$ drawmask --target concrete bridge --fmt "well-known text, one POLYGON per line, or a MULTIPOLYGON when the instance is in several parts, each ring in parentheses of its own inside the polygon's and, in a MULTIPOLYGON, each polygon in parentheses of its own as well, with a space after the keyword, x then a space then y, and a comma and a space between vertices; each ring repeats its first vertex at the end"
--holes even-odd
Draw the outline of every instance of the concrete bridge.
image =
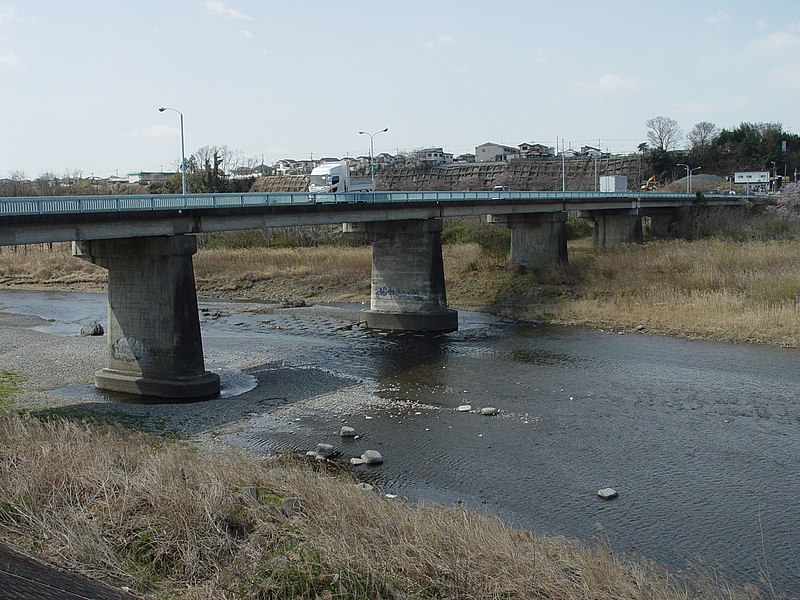
POLYGON ((220 388, 218 375, 205 371, 192 260, 197 233, 277 227, 335 224, 372 242, 373 249, 370 309, 362 312, 368 327, 375 329, 448 332, 457 330, 457 312, 447 307, 440 235, 443 217, 486 216, 489 222, 508 226, 512 231, 510 262, 520 268, 567 261, 566 214, 571 211, 594 222, 594 243, 601 248, 642 241, 642 217, 649 217, 653 234, 667 234, 670 223, 688 212, 712 206, 747 207, 750 196, 651 193, 527 192, 377 192, 373 193, 316 194, 298 193, 0 198, 0 246, 72 240, 74 255, 108 269, 108 329, 107 366, 95 374, 97 388, 172 399, 192 399, 215 396, 220 388))

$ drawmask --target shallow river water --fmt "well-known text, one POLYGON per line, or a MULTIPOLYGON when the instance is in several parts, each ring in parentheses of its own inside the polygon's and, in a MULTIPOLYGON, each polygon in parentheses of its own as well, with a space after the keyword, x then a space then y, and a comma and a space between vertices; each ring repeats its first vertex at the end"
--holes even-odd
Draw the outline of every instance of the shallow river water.
MULTIPOLYGON (((216 439, 261 453, 312 449, 317 442, 334 443, 343 461, 368 449, 380 450, 386 461, 378 467, 356 467, 359 474, 386 492, 411 498, 488 509, 510 523, 542 533, 606 541, 614 551, 640 554, 679 571, 690 563, 704 562, 738 582, 769 583, 775 591, 800 597, 800 351, 523 323, 462 311, 459 332, 434 338, 375 335, 350 326, 353 307, 261 308, 262 312, 241 312, 249 306, 204 300, 201 311, 207 367, 223 373, 224 396, 209 403, 234 407, 236 415, 214 425, 216 439), (461 405, 497 407, 500 412, 495 418, 456 410, 461 405), (360 439, 345 442, 336 435, 343 424, 356 428, 360 439), (620 497, 609 502, 597 498, 597 489, 615 487, 620 497)), ((83 321, 105 319, 105 295, 0 292, 0 305, 8 312, 37 315, 54 321, 38 329, 59 335, 75 335, 83 321)), ((98 400, 101 396, 85 383, 54 392, 98 400)))

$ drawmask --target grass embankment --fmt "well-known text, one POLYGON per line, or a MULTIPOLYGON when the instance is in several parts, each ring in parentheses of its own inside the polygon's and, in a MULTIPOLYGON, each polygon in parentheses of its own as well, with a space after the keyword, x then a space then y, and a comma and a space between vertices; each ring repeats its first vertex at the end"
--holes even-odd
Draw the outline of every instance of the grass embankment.
MULTIPOLYGON (((612 328, 633 328, 642 324, 649 332, 763 343, 796 347, 800 344, 800 240, 725 241, 717 238, 690 242, 671 240, 628 246, 605 252, 595 251, 588 240, 570 241, 570 264, 562 267, 520 274, 507 266, 505 260, 475 244, 450 244, 443 246, 448 299, 453 307, 491 310, 505 315, 528 319, 542 319, 612 328)), ((319 301, 366 301, 369 297, 371 256, 369 247, 326 247, 282 249, 202 250, 194 257, 198 294, 213 297, 246 298, 276 301, 286 298, 319 301)), ((105 271, 71 256, 64 247, 51 250, 37 248, 15 253, 5 249, 0 256, 0 286, 12 287, 104 290, 105 271)))
POLYGON ((29 416, 7 412, 0 414, 0 534, 18 546, 50 558, 54 563, 154 598, 373 599, 451 598, 468 599, 504 598, 529 599, 617 598, 663 600, 696 598, 721 599, 758 598, 756 591, 728 588, 707 575, 691 584, 679 583, 656 567, 616 557, 602 542, 592 547, 562 539, 541 537, 508 528, 496 518, 469 510, 407 503, 362 490, 344 472, 325 472, 326 467, 281 459, 265 460, 234 452, 224 457, 201 455, 189 445, 108 426, 57 420, 43 423, 29 416))

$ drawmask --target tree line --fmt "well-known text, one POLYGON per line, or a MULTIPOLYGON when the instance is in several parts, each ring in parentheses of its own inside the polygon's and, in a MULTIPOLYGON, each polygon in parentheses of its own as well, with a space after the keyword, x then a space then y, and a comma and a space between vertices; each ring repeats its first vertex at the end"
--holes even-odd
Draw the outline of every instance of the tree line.
POLYGON ((659 116, 647 120, 645 124, 648 130, 647 141, 639 145, 638 150, 648 161, 652 174, 660 178, 671 179, 678 169, 677 164, 682 163, 701 167, 703 173, 710 173, 726 177, 737 171, 768 171, 777 176, 787 175, 793 179, 800 162, 800 135, 785 131, 781 123, 755 123, 743 122, 733 129, 721 128, 707 121, 696 123, 685 137, 685 147, 682 151, 677 149, 684 139, 683 133, 677 121, 669 117, 659 116))

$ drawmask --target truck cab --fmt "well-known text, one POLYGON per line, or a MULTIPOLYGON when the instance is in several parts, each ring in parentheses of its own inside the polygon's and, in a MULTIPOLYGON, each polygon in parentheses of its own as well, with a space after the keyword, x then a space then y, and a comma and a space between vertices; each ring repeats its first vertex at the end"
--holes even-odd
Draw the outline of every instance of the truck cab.
POLYGON ((348 191, 349 185, 349 169, 347 163, 337 162, 325 163, 314 168, 310 174, 309 185, 309 192, 316 193, 332 193, 348 191))

